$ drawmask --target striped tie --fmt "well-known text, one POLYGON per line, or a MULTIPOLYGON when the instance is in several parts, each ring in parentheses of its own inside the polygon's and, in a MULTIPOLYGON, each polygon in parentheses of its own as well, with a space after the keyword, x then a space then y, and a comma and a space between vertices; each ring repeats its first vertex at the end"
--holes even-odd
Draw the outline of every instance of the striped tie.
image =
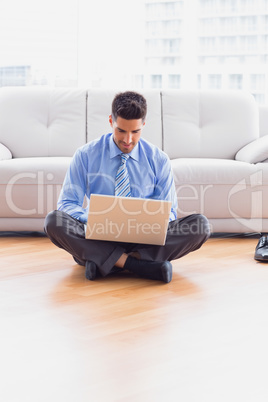
POLYGON ((121 156, 121 163, 117 172, 115 180, 115 194, 116 196, 129 197, 131 196, 129 177, 127 168, 126 163, 130 155, 122 153, 121 156))

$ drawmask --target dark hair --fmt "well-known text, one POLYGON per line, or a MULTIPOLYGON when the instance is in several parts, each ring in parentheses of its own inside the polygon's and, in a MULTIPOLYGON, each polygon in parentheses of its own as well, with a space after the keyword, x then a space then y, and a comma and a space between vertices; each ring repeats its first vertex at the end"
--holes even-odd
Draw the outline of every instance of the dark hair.
POLYGON ((116 95, 112 103, 112 117, 115 122, 118 116, 127 120, 138 119, 142 119, 144 122, 147 112, 147 103, 145 98, 141 94, 130 91, 126 91, 128 92, 119 93, 116 95))

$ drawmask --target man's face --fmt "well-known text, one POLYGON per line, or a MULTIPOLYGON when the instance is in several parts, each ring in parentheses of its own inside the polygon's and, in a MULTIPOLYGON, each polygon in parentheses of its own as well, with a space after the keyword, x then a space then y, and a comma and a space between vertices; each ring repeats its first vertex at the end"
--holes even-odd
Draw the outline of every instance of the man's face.
POLYGON ((130 153, 135 146, 138 142, 141 136, 142 130, 145 123, 140 119, 127 120, 120 117, 117 117, 116 121, 113 121, 111 114, 108 119, 113 130, 113 137, 114 141, 120 150, 124 153, 130 153))

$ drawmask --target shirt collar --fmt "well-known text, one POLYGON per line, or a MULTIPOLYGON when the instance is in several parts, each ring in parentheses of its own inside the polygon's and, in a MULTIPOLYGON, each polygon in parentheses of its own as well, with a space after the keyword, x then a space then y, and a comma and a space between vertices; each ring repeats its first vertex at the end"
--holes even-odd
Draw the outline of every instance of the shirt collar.
MULTIPOLYGON (((122 152, 115 143, 113 139, 113 134, 111 134, 109 143, 110 153, 110 157, 111 159, 117 156, 122 154, 122 152)), ((137 161, 139 161, 139 141, 138 143, 129 154, 129 156, 133 159, 137 161)))

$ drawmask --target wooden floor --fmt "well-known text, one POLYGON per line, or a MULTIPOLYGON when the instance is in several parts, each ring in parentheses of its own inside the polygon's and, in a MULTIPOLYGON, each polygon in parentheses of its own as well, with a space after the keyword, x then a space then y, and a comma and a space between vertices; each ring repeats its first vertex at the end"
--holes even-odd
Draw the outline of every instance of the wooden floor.
POLYGON ((0 237, 1 267, 0 295, 1 299, 0 362, 0 401, 5 402, 137 402, 156 402, 161 401, 192 402, 268 402, 268 264, 255 262, 253 258, 257 238, 212 238, 199 250, 173 263, 174 272, 172 282, 168 284, 135 278, 127 274, 108 277, 91 282, 84 278, 84 268, 76 265, 70 256, 50 243, 46 237, 0 237))

